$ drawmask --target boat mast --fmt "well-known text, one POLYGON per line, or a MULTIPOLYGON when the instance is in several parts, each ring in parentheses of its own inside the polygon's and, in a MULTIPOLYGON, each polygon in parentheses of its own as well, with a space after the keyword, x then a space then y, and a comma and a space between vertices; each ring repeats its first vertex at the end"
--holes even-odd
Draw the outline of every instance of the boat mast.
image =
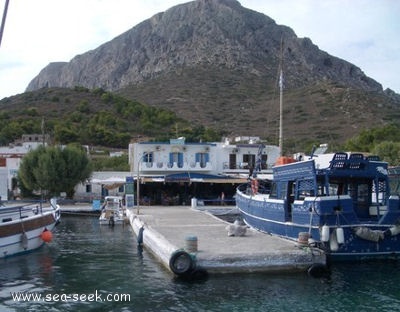
POLYGON ((10 0, 6 0, 4 9, 3 13, 2 22, 0 28, 0 47, 1 45, 2 38, 3 36, 3 32, 5 27, 5 23, 8 9, 9 1, 10 0))
POLYGON ((282 156, 283 146, 283 68, 282 70, 283 64, 283 39, 281 38, 280 56, 279 71, 279 78, 280 98, 279 121, 279 156, 282 156))

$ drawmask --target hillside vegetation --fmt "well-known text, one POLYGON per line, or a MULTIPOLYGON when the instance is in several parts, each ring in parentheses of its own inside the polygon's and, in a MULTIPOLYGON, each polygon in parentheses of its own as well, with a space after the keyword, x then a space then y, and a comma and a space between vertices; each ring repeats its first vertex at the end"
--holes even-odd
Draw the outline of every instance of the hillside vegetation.
MULTIPOLYGON (((197 123, 187 121, 168 110, 149 106, 100 89, 90 90, 80 87, 72 89, 57 88, 43 89, 14 96, 0 101, 0 137, 1 145, 6 145, 20 139, 22 134, 42 132, 42 121, 44 121, 44 131, 51 136, 53 143, 60 144, 78 143, 91 146, 91 157, 94 170, 115 170, 124 171, 129 170, 127 155, 108 158, 109 151, 115 148, 127 150, 129 142, 146 140, 167 141, 171 138, 185 136, 188 142, 209 141, 219 141, 222 135, 230 134, 227 130, 239 126, 245 116, 237 118, 232 117, 231 122, 227 122, 225 130, 218 131, 210 127, 203 126, 202 114, 198 113, 197 123)), ((351 107, 337 107, 335 98, 337 94, 332 96, 331 105, 326 117, 312 106, 305 111, 296 106, 285 108, 286 138, 284 142, 285 155, 299 151, 310 152, 313 145, 329 142, 331 151, 343 150, 368 152, 379 156, 393 165, 400 165, 400 129, 399 116, 393 111, 388 110, 384 126, 374 126, 374 122, 383 112, 382 106, 378 106, 370 111, 355 112, 351 107), (350 125, 356 120, 369 122, 370 126, 359 130, 355 136, 351 134, 357 124, 350 125), (320 125, 312 120, 325 120, 333 120, 330 125, 322 121, 320 125), (315 136, 308 136, 306 131, 315 131, 315 136), (332 116, 331 111, 340 111, 336 116, 332 116), (290 130, 294 134, 286 135, 290 130), (342 118, 348 114, 349 118, 342 118), (348 127, 352 131, 346 132, 348 127)), ((325 96, 319 88, 316 92, 309 92, 317 98, 325 96)), ((268 124, 269 120, 260 115, 256 120, 268 124)), ((294 98, 302 98, 303 92, 290 94, 294 98)), ((349 93, 348 98, 362 96, 362 93, 349 93)), ((186 115, 179 107, 171 107, 181 112, 181 117, 186 115)), ((277 116, 278 112, 271 112, 267 117, 277 116)), ((278 124, 276 119, 270 123, 278 124)), ((216 125, 224 119, 220 118, 216 125)), ((219 107, 214 107, 217 112, 219 107)))
POLYGON ((152 107, 130 100, 118 95, 98 89, 91 91, 85 88, 77 87, 73 89, 55 88, 43 89, 0 100, 0 145, 6 145, 21 138, 22 134, 39 133, 43 131, 51 136, 53 143, 60 144, 66 144, 76 142, 80 144, 92 146, 102 146, 127 149, 130 140, 141 140, 145 139, 166 140, 177 135, 185 135, 188 141, 209 140, 219 139, 220 135, 204 127, 191 124, 185 120, 176 116, 174 112, 165 109, 152 107), (44 129, 41 128, 44 120, 44 129))
MULTIPOLYGON (((157 108, 167 108, 177 113, 180 118, 201 124, 232 136, 260 136, 271 144, 278 144, 279 122, 279 90, 276 85, 250 73, 230 70, 205 68, 201 70, 183 70, 166 74, 150 81, 121 89, 117 93, 129 98, 136 99, 157 108)), ((288 152, 295 152, 303 149, 305 144, 328 143, 332 146, 338 146, 365 129, 384 126, 400 120, 400 102, 385 93, 352 88, 337 83, 321 81, 315 84, 303 87, 292 88, 287 84, 283 91, 283 123, 284 149, 288 152)))

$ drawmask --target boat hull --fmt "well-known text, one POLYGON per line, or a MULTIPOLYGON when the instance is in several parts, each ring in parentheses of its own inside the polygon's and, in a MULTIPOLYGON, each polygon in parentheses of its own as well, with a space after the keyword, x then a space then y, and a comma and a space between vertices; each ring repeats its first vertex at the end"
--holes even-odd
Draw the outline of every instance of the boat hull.
MULTIPOLYGON (((296 209, 293 213, 293 219, 298 221, 285 222, 284 208, 285 200, 271 200, 260 195, 254 196, 249 196, 237 191, 236 202, 237 206, 245 223, 249 226, 262 232, 282 237, 297 242, 302 233, 308 233, 312 242, 325 251, 329 260, 334 262, 368 260, 395 259, 400 258, 400 234, 392 235, 389 229, 393 228, 393 223, 356 223, 344 224, 344 219, 351 219, 351 215, 343 217, 340 227, 334 221, 327 227, 328 231, 328 240, 322 240, 322 228, 324 224, 321 220, 321 216, 315 213, 310 213, 308 208, 312 200, 307 201, 307 199, 301 204, 297 203, 296 209), (343 231, 344 241, 339 243, 336 232, 338 227, 343 231), (362 238, 358 235, 359 229, 365 229, 370 235, 362 238)), ((400 217, 397 212, 392 219, 394 220, 400 217)), ((323 203, 327 205, 327 201, 323 203)))
POLYGON ((29 215, 27 210, 24 211, 25 215, 20 218, 11 218, 19 213, 12 212, 12 209, 7 208, 8 212, 1 213, 2 219, 0 225, 0 257, 3 258, 29 252, 39 248, 45 243, 42 237, 42 233, 45 231, 52 231, 60 219, 60 210, 58 206, 56 209, 50 208, 43 210, 40 212, 29 215))

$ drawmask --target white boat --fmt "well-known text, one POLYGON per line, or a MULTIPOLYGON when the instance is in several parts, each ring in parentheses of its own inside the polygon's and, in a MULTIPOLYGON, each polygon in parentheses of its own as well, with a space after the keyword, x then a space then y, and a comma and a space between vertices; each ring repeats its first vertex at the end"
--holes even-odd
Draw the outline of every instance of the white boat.
POLYGON ((125 217, 125 210, 123 204, 123 197, 119 196, 106 196, 101 210, 101 214, 99 218, 100 225, 108 225, 113 226, 117 224, 123 224, 125 217))
POLYGON ((49 207, 44 207, 40 204, 33 204, 9 206, 0 206, 0 257, 3 258, 32 251, 42 246, 45 242, 49 242, 52 237, 51 232, 59 222, 60 218, 60 208, 53 199, 49 207))

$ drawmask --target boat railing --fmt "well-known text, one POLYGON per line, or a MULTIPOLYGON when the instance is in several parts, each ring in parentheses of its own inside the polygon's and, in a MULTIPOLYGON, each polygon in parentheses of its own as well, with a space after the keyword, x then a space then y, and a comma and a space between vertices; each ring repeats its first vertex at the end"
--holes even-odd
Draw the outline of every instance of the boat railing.
MULTIPOLYGON (((254 167, 254 165, 252 165, 247 162, 224 162, 223 165, 223 169, 226 170, 247 170, 254 167)), ((267 164, 266 163, 262 163, 261 165, 261 169, 264 170, 269 169, 267 164)))
POLYGON ((363 154, 359 153, 353 153, 348 156, 348 154, 343 152, 338 152, 337 154, 336 152, 330 164, 330 169, 343 169, 360 170, 365 169, 370 161, 378 161, 380 160, 378 156, 369 156, 365 157, 363 154))
POLYGON ((14 206, 2 208, 0 210, 0 223, 2 223, 9 222, 15 220, 20 220, 26 218, 30 216, 35 215, 42 213, 42 207, 40 204, 34 205, 30 204, 32 205, 18 206, 14 206))
MULTIPOLYGON (((237 189, 242 193, 248 195, 254 195, 251 183, 247 182, 249 183, 244 183, 240 185, 239 185, 237 189)), ((259 182, 257 192, 257 194, 270 194, 271 189, 270 186, 271 185, 268 185, 264 182, 259 182)))

